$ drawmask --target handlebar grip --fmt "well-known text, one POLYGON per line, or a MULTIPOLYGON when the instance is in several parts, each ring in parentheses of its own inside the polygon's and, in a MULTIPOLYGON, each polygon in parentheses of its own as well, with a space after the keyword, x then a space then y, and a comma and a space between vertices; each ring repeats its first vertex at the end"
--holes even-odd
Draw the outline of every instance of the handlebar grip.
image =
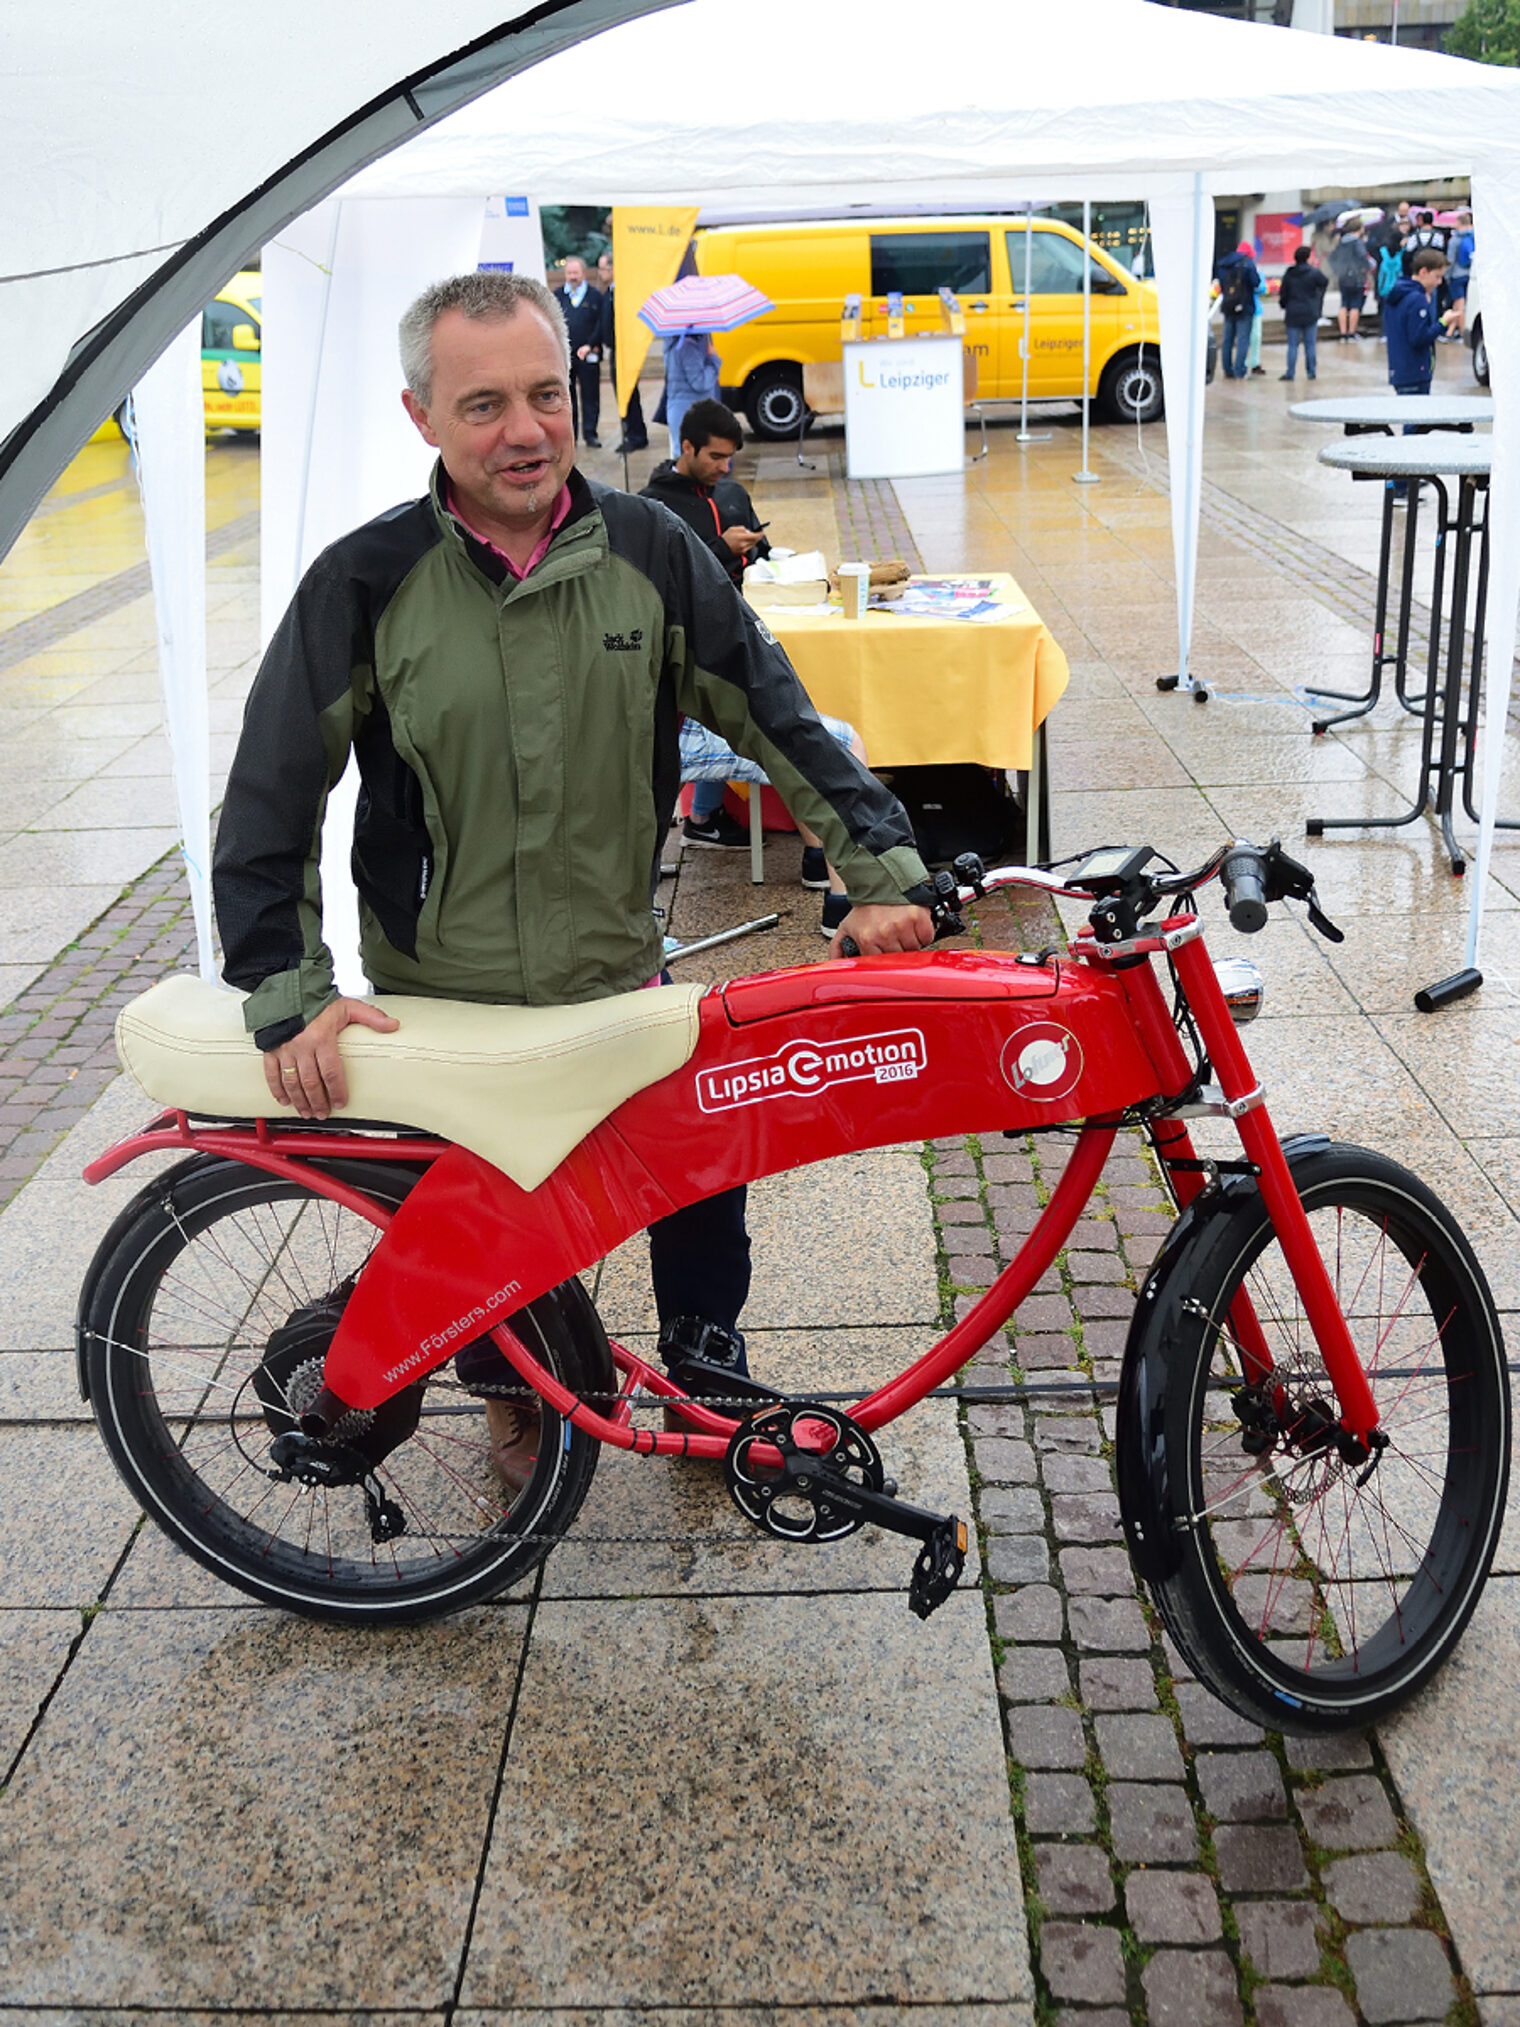
POLYGON ((1221 878, 1225 890, 1231 924, 1237 931, 1250 934, 1260 931, 1267 922, 1267 903, 1261 854, 1252 847, 1244 847, 1226 856, 1221 867, 1221 878))

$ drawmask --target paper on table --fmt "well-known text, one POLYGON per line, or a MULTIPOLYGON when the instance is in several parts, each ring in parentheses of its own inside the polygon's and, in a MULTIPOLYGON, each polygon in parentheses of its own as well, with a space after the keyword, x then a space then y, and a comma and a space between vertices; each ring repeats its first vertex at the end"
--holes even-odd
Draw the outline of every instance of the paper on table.
POLYGON ((778 555, 774 550, 770 559, 760 559, 750 566, 747 575, 748 581, 756 583, 770 582, 784 585, 817 580, 826 580, 829 573, 823 552, 815 551, 778 555))

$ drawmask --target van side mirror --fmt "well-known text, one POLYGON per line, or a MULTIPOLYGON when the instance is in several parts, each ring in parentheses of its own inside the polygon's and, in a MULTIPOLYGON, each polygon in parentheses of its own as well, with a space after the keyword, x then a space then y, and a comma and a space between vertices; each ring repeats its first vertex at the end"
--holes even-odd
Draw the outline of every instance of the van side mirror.
POLYGON ((1095 267, 1091 280, 1091 292, 1095 294, 1127 294, 1128 291, 1124 282, 1106 271, 1100 273, 1095 267))
POLYGON ((241 323, 233 327, 232 336, 232 348, 239 351, 257 352, 260 348, 260 336, 256 327, 248 323, 241 323))

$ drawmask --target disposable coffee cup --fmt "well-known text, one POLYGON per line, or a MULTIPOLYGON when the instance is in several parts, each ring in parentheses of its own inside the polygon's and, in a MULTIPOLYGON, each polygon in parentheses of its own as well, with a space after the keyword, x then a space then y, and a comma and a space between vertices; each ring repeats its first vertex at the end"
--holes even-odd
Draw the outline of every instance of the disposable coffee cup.
POLYGON ((870 573, 870 565, 865 563, 841 563, 838 572, 844 616, 849 619, 861 619, 867 609, 870 573))

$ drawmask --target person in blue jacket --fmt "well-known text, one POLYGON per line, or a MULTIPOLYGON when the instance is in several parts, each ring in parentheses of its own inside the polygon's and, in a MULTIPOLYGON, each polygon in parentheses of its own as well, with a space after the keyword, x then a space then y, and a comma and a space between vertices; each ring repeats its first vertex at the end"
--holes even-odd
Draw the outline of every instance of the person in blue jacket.
POLYGON ((1383 319, 1388 351, 1389 380, 1397 395, 1422 395, 1429 392, 1433 372, 1434 346, 1442 331, 1442 319, 1437 313, 1434 300, 1448 263, 1444 253, 1433 247, 1424 247, 1413 256, 1410 277, 1395 286, 1383 303, 1383 319))
POLYGON ((709 335, 704 332, 688 332, 664 338, 665 406, 673 460, 681 455, 681 423, 687 411, 699 400, 718 400, 720 391, 720 364, 709 335))
POLYGON ((1226 378, 1245 378, 1252 327, 1256 314, 1256 297, 1263 284, 1249 243, 1242 241, 1235 253, 1227 255, 1217 264, 1216 271, 1224 320, 1224 335, 1221 350, 1221 365, 1226 378))

